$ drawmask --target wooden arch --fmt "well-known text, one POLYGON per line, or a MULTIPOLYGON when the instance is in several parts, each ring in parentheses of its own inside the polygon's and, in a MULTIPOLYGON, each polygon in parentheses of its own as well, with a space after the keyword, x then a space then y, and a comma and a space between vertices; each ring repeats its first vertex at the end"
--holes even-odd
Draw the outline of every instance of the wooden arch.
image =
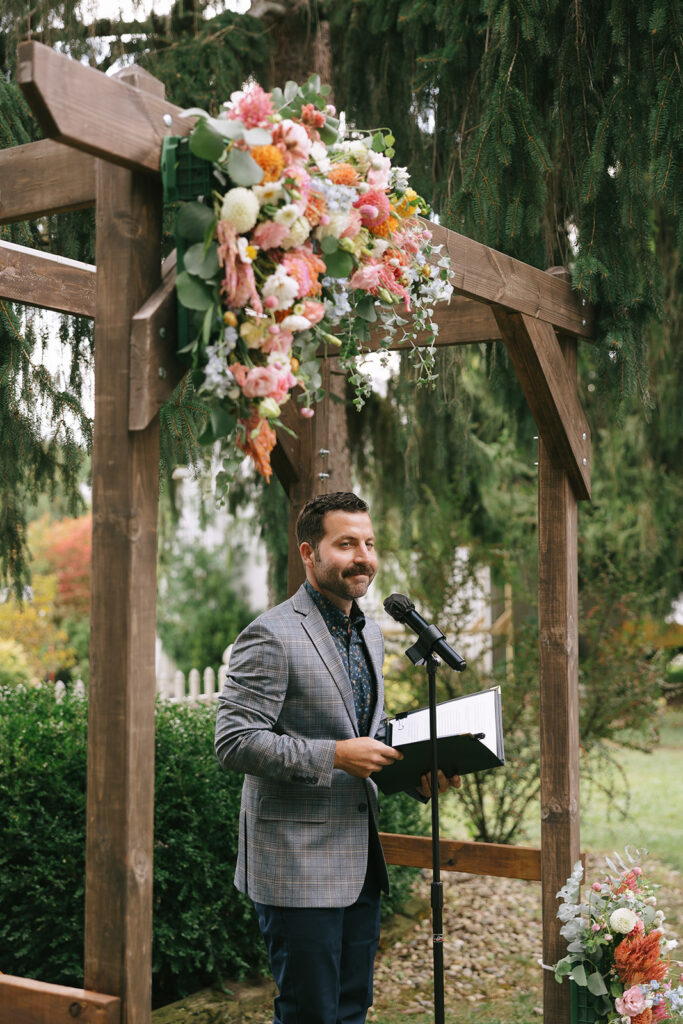
MULTIPOLYGON (((96 205, 96 268, 0 241, 0 298, 95 319, 95 395, 90 696, 89 700, 84 991, 0 976, 0 1024, 69 1020, 149 1024, 151 1009, 151 982, 156 566, 158 483, 158 410, 184 372, 175 359, 174 262, 160 260, 162 200, 158 167, 163 136, 187 134, 191 126, 165 98, 163 84, 139 68, 129 68, 110 78, 33 41, 19 47, 18 81, 47 139, 0 152, 0 224, 96 205)), ((590 498, 590 432, 576 393, 576 339, 593 337, 592 312, 572 293, 565 271, 544 273, 452 231, 433 226, 435 238, 449 249, 456 298, 438 314, 440 345, 504 341, 539 430, 539 625, 540 631, 541 849, 441 841, 443 869, 542 880, 543 963, 554 964, 565 952, 556 917, 556 894, 579 857, 577 501, 590 498)), ((310 422, 297 418, 298 442, 283 434, 273 456, 275 469, 289 496, 293 517, 310 494, 346 486, 348 472, 334 448, 333 402, 310 422)), ((389 862, 421 866, 431 865, 429 838, 383 836, 389 862)), ((544 971, 544 1019, 550 1024, 569 1024, 569 990, 544 971)), ((290 589, 299 581, 299 560, 290 558, 290 589)))

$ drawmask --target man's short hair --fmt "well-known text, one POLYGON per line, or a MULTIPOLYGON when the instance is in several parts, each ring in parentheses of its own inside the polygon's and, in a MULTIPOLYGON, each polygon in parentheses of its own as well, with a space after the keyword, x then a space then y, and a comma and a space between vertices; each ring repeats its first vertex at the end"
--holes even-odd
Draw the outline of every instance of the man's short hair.
POLYGON ((299 514, 296 525, 297 541, 299 545, 306 541, 315 551, 324 535, 325 531, 323 519, 327 512, 340 511, 356 513, 369 513, 369 506, 365 501, 352 492, 339 491, 326 494, 319 495, 306 502, 299 514))

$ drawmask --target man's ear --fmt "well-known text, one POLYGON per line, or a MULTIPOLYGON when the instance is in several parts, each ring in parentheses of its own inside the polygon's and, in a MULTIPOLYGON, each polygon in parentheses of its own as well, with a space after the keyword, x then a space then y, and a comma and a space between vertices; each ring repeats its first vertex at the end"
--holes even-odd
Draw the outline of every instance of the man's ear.
POLYGON ((314 556, 315 552, 313 547, 308 542, 304 541, 299 546, 300 554, 304 565, 313 567, 314 556))

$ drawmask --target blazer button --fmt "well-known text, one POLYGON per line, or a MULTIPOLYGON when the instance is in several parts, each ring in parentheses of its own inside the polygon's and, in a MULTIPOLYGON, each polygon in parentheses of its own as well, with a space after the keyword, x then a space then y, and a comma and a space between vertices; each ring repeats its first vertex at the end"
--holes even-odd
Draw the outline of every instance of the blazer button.
POLYGON ((364 812, 368 810, 368 806, 367 803, 359 803, 358 808, 359 812, 364 812))

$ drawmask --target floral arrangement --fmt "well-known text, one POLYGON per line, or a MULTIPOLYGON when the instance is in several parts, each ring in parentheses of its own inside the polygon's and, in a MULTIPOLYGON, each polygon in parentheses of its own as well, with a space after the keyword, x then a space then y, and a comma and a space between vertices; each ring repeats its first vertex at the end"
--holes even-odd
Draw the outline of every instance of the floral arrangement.
POLYGON ((657 904, 656 887, 648 881, 641 867, 627 852, 628 864, 619 856, 617 864, 607 859, 609 874, 601 881, 593 882, 583 902, 579 894, 584 869, 579 861, 557 896, 563 900, 557 915, 564 923, 560 933, 568 940, 568 954, 554 967, 557 980, 569 975, 578 986, 585 986, 594 998, 596 1024, 653 1024, 660 1021, 683 1020, 683 985, 682 964, 671 960, 668 955, 678 945, 674 939, 665 939, 663 927, 665 916, 657 904), (677 973, 676 986, 667 977, 677 973))
POLYGON ((410 187, 407 169, 391 165, 393 137, 387 129, 345 132, 327 100, 330 90, 314 75, 301 87, 292 82, 268 94, 256 83, 232 95, 217 118, 196 107, 183 113, 198 117, 189 139, 191 153, 213 165, 212 207, 200 202, 184 203, 179 212, 176 231, 188 246, 177 284, 178 301, 190 311, 194 335, 181 351, 192 361, 196 386, 210 408, 210 423, 201 441, 220 442, 226 465, 234 461, 235 447, 251 456, 261 475, 271 478, 270 456, 281 410, 296 388, 302 417, 313 416, 313 405, 322 395, 319 356, 329 346, 336 346, 356 388, 356 402, 361 405, 369 383, 357 365, 372 324, 380 329, 380 346, 426 334, 432 345, 415 350, 421 380, 433 380, 434 303, 450 299, 449 260, 430 244, 430 233, 419 216, 429 212, 425 201, 410 187))

